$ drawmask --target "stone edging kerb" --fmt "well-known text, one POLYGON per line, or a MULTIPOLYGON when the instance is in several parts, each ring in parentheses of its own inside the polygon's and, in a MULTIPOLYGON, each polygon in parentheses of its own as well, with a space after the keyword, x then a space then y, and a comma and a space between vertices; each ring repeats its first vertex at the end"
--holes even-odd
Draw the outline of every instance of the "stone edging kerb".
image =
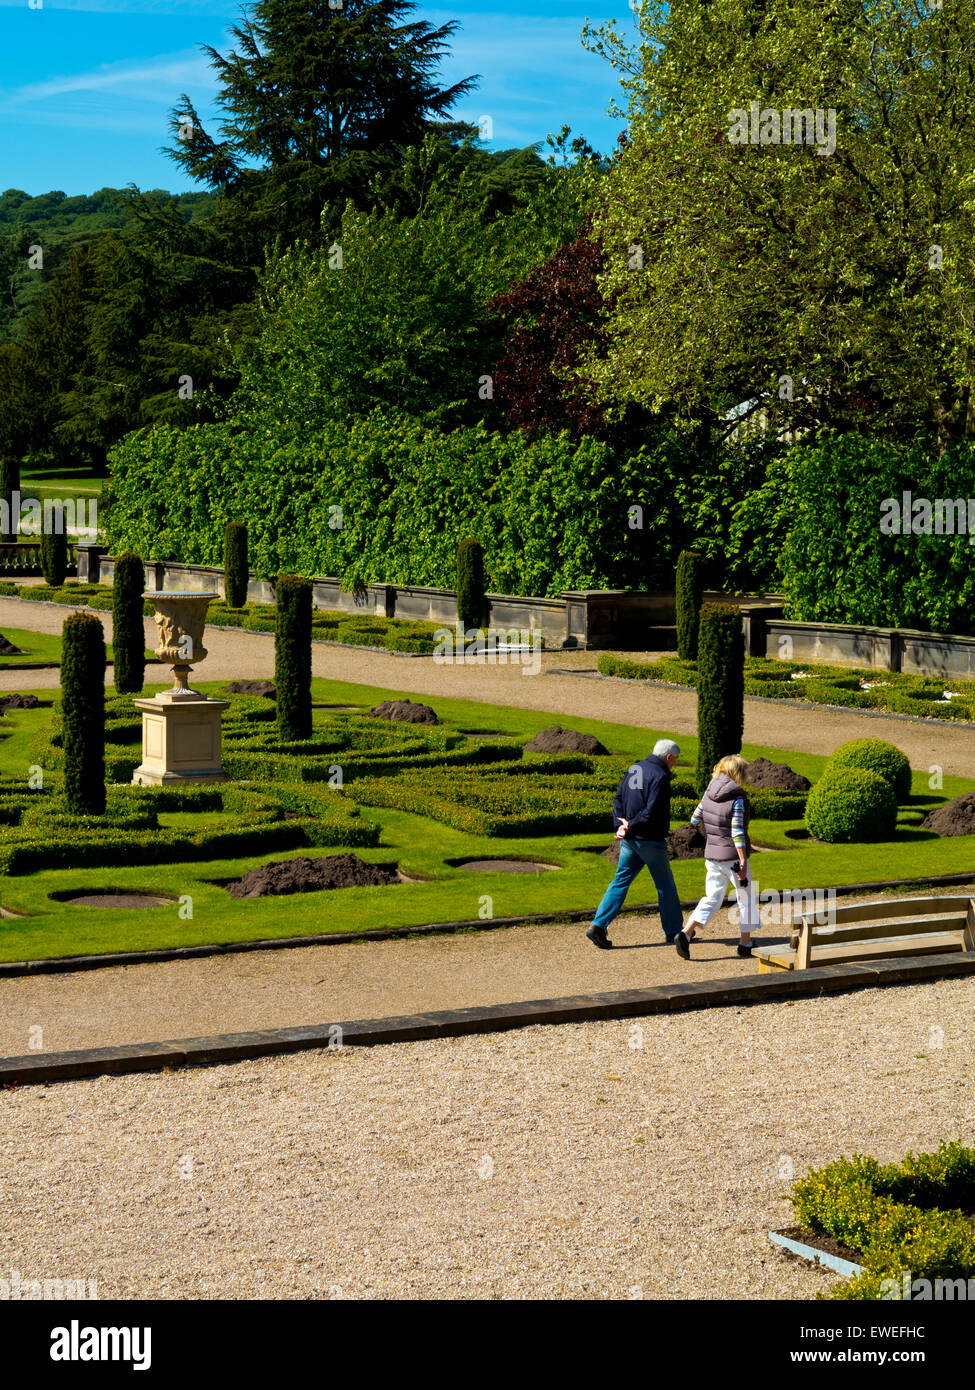
POLYGON ((560 1024, 642 1017, 660 1013, 717 1006, 757 1004, 780 998, 802 998, 870 986, 902 984, 975 975, 975 955, 955 953, 905 961, 897 960, 829 966, 802 971, 678 984, 592 995, 538 1000, 369 1020, 361 1020, 118 1046, 43 1055, 38 1054, 0 1059, 0 1087, 238 1061, 310 1050, 334 1050, 339 1028, 342 1047, 422 1041, 505 1031, 544 1024, 560 1024))

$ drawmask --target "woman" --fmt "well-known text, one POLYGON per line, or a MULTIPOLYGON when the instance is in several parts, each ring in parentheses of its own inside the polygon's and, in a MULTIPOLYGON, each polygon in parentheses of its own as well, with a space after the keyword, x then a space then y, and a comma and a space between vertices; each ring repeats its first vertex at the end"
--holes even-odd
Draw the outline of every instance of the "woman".
POLYGON ((751 816, 749 801, 743 787, 748 764, 740 755, 731 755, 721 759, 714 768, 711 782, 691 818, 691 825, 703 825, 707 837, 705 849, 706 875, 705 893, 685 927, 675 938, 676 951, 684 959, 690 959, 689 942, 693 939, 697 926, 705 926, 723 904, 728 883, 734 881, 739 913, 740 941, 736 953, 741 957, 751 957, 751 932, 760 929, 754 886, 750 878, 748 865, 751 847, 747 829, 751 816))

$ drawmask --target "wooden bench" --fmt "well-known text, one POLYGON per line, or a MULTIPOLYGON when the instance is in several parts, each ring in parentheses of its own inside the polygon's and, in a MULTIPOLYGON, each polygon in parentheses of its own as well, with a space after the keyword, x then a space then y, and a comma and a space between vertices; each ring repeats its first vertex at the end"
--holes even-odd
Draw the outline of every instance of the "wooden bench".
POLYGON ((752 954, 758 958, 760 973, 807 968, 851 961, 963 951, 975 953, 975 897, 926 897, 839 906, 832 911, 833 921, 827 925, 817 920, 817 912, 811 909, 794 915, 790 943, 757 947, 752 954))

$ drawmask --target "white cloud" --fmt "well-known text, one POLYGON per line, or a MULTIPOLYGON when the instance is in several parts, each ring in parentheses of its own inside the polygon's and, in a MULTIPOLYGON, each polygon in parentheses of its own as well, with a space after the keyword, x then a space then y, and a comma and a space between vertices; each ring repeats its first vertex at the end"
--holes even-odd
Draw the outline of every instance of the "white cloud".
POLYGON ((172 95, 191 86, 213 88, 215 84, 213 72, 206 55, 193 51, 186 51, 135 63, 128 61, 106 64, 88 72, 55 77, 16 89, 8 95, 7 105, 21 106, 78 93, 113 92, 132 96, 132 87, 139 89, 138 95, 148 100, 156 100, 159 89, 172 95))

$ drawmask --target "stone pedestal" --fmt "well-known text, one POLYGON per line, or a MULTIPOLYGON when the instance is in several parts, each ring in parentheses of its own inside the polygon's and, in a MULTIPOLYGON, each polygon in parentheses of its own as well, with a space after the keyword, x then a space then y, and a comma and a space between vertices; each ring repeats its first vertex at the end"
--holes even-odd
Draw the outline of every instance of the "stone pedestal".
POLYGON ((204 783, 228 780, 221 764, 221 719, 230 702, 204 698, 170 698, 168 692, 150 699, 138 699, 133 702, 142 712, 143 730, 142 762, 133 775, 133 785, 167 785, 179 783, 204 783))

